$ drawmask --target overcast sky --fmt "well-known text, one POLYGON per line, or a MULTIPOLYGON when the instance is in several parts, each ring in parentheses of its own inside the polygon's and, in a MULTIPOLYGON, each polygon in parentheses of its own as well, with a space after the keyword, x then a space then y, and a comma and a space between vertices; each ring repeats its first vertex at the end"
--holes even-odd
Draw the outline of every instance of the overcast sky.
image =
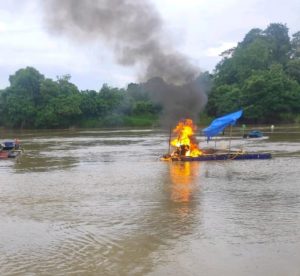
MULTIPOLYGON (((49 34, 44 27, 42 13, 39 0, 0 0, 0 88, 5 88, 9 83, 7 78, 17 70, 31 65, 47 77, 55 79, 58 75, 69 74, 73 77, 71 81, 81 89, 92 89, 99 90, 104 82, 113 86, 122 87, 137 80, 138 73, 136 68, 118 66, 110 50, 103 45, 87 44, 77 44, 63 37, 49 34)), ((264 29, 271 23, 285 23, 290 30, 290 34, 300 30, 300 0, 279 0, 273 1, 263 0, 150 0, 154 3, 165 23, 165 27, 176 49, 189 56, 192 61, 205 71, 212 71, 215 66, 220 59, 219 54, 225 50, 236 45, 250 29, 256 27, 264 29)))

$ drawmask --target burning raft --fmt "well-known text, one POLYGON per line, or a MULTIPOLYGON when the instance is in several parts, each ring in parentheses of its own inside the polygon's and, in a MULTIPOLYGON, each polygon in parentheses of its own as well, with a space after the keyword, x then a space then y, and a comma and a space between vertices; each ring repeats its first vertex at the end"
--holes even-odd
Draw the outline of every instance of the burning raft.
MULTIPOLYGON (((238 151, 231 151, 230 149, 226 151, 222 150, 212 149, 205 149, 201 150, 198 146, 198 143, 195 136, 196 128, 191 119, 186 119, 179 122, 175 129, 173 130, 173 134, 176 138, 172 140, 170 133, 169 149, 169 153, 163 156, 160 160, 167 161, 206 161, 229 160, 237 160, 260 159, 270 159, 272 154, 268 153, 248 153, 242 150, 238 151), (170 148, 171 146, 176 149, 170 154, 170 148)), ((209 139, 214 136, 223 131, 227 126, 231 126, 235 124, 237 120, 242 114, 242 110, 216 119, 212 122, 210 126, 203 130, 204 133, 208 140, 209 139)))

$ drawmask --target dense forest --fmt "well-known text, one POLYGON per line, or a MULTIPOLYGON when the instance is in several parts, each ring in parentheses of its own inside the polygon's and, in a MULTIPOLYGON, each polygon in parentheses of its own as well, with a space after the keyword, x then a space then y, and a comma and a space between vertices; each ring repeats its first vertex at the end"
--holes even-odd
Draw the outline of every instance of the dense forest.
MULTIPOLYGON (((206 81, 210 80, 212 84, 206 108, 201 116, 205 117, 209 116, 214 117, 243 108, 244 112, 243 121, 253 123, 286 122, 300 122, 300 31, 290 37, 286 25, 272 23, 265 30, 251 29, 237 46, 222 53, 222 59, 217 65, 212 74, 205 73, 206 81)), ((158 118, 163 111, 163 107, 153 102, 141 84, 130 83, 126 89, 115 88, 104 84, 99 91, 90 90, 80 91, 71 81, 69 75, 59 77, 55 80, 47 78, 34 68, 29 67, 19 70, 9 77, 10 86, 0 91, 0 126, 16 128, 51 128, 84 127, 144 126, 153 126, 159 123, 158 118)))
POLYGON ((222 53, 223 58, 219 64, 217 64, 213 77, 213 87, 211 91, 206 109, 207 113, 212 116, 223 114, 240 108, 244 108, 244 113, 243 120, 254 123, 281 122, 300 122, 300 32, 294 33, 290 39, 288 29, 285 25, 272 23, 265 30, 257 29, 252 29, 247 33, 242 42, 238 43, 237 47, 228 50, 222 53))
POLYGON ((10 86, 0 92, 0 125, 7 127, 20 128, 55 128, 78 127, 102 127, 125 126, 149 126, 157 123, 161 107, 150 101, 147 93, 142 90, 140 85, 136 84, 129 84, 127 89, 112 88, 105 84, 99 91, 90 90, 80 91, 75 85, 71 83, 69 75, 59 77, 55 80, 45 78, 42 74, 32 67, 18 70, 15 74, 9 77, 10 86))

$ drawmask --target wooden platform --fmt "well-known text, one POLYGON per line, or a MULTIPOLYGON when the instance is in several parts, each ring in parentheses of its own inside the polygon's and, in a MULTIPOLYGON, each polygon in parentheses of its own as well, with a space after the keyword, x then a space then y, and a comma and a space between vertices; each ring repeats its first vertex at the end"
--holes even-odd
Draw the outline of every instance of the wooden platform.
POLYGON ((172 162, 173 161, 185 161, 183 162, 190 161, 209 161, 230 160, 248 160, 267 159, 271 159, 272 155, 269 153, 229 153, 223 154, 225 153, 221 154, 204 154, 200 156, 196 157, 189 157, 185 156, 177 157, 171 157, 172 162))

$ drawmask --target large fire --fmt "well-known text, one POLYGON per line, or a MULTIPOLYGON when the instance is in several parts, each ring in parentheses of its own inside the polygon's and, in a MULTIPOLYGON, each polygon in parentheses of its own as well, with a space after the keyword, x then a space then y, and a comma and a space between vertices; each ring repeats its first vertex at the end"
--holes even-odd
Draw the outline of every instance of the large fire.
POLYGON ((186 119, 180 121, 173 131, 173 136, 177 137, 170 142, 170 143, 175 149, 171 155, 172 156, 182 156, 197 157, 201 155, 202 155, 202 151, 199 149, 197 140, 196 139, 195 134, 196 130, 196 126, 191 119, 186 119))

